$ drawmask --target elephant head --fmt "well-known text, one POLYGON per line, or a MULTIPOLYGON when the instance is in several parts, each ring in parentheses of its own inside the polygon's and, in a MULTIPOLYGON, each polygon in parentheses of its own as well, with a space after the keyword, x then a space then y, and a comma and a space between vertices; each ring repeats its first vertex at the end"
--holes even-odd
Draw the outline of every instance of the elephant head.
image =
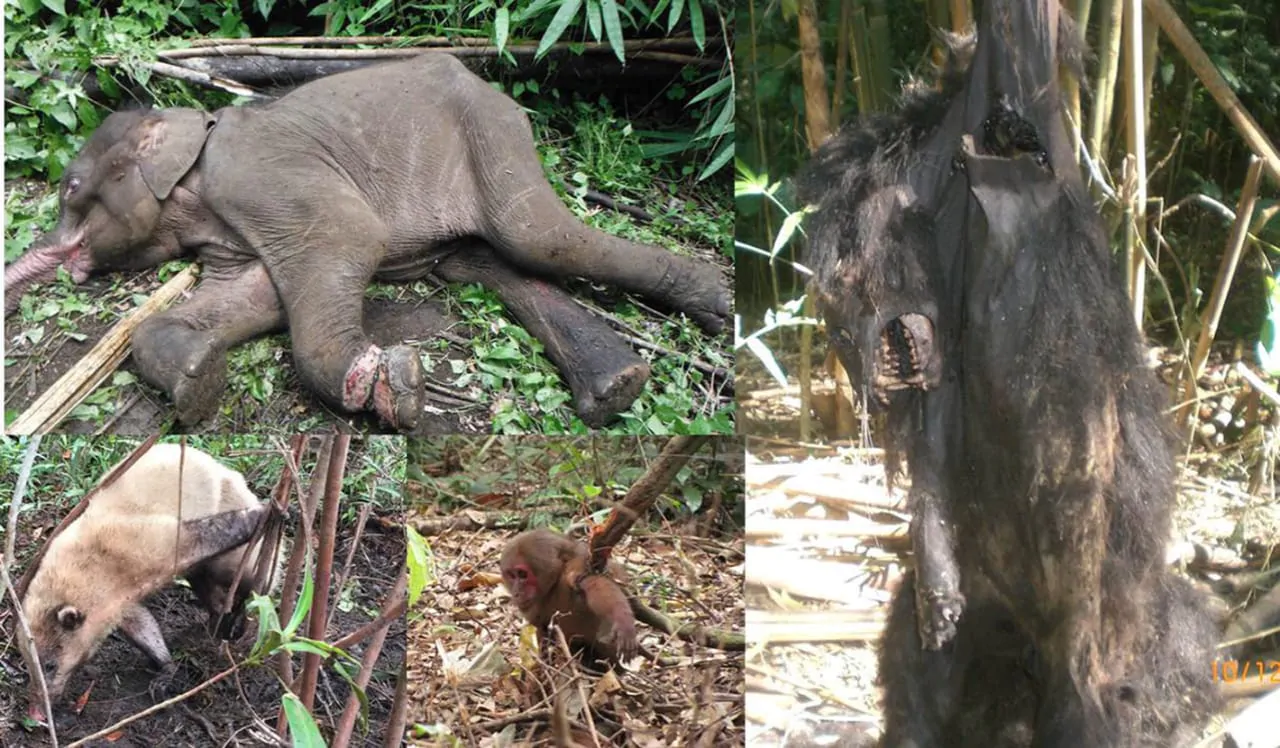
POLYGON ((13 312, 28 286, 54 278, 58 267, 65 267, 77 284, 95 272, 150 267, 182 254, 175 229, 184 202, 175 195, 175 188, 197 162, 215 118, 203 111, 179 108, 160 111, 142 110, 113 113, 102 123, 64 172, 59 189, 60 214, 57 227, 5 270, 5 316, 13 312))

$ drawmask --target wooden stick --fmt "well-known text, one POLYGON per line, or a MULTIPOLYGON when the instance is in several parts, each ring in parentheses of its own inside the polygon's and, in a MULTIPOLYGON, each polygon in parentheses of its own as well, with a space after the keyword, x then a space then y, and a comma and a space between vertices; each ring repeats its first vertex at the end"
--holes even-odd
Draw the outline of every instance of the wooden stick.
POLYGON ((48 433, 99 386, 123 361, 131 352, 130 342, 132 333, 142 321, 166 308, 195 283, 198 266, 190 265, 160 288, 142 305, 112 328, 75 366, 56 381, 5 430, 11 435, 48 433))

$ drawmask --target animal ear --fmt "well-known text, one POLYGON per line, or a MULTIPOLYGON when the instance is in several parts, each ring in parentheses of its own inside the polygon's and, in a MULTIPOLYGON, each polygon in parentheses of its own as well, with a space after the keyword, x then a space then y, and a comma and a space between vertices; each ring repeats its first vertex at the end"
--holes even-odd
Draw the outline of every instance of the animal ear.
POLYGON ((66 631, 72 631, 78 628, 84 622, 84 616, 76 607, 69 605, 65 605, 57 611, 56 618, 59 625, 66 631))
POLYGON ((216 120, 206 112, 187 108, 176 108, 163 111, 145 121, 144 128, 137 150, 139 167, 144 181, 158 200, 165 200, 176 185, 194 165, 216 120))

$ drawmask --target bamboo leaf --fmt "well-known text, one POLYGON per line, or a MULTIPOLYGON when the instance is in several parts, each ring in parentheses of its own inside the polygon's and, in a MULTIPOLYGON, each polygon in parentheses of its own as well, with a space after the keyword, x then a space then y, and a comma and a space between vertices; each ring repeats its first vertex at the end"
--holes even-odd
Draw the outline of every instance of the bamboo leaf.
POLYGON ((602 29, 602 23, 600 5, 600 0, 586 0, 586 9, 588 28, 593 38, 598 41, 601 39, 602 29))
POLYGON ((619 61, 625 65, 625 52, 622 28, 616 0, 601 0, 601 9, 603 13, 603 20, 607 38, 619 61))
POLYGON ((691 28, 693 37, 696 44, 700 51, 705 49, 705 20, 703 17, 700 0, 688 0, 691 28))
POLYGON ((505 6, 497 8, 495 19, 495 28, 494 32, 495 44, 500 54, 504 51, 509 32, 510 18, 509 9, 505 6))
POLYGON ((540 41, 535 54, 536 59, 543 57, 548 49, 559 40, 574 20, 582 6, 582 0, 564 0, 540 41))

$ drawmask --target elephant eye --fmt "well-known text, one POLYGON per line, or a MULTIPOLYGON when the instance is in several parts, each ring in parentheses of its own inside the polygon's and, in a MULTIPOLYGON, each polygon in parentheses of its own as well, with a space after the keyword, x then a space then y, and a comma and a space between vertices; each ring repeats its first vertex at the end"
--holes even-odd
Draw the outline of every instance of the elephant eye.
POLYGON ((72 177, 67 180, 66 187, 66 194, 69 196, 75 193, 79 188, 81 184, 81 180, 77 177, 72 177))

